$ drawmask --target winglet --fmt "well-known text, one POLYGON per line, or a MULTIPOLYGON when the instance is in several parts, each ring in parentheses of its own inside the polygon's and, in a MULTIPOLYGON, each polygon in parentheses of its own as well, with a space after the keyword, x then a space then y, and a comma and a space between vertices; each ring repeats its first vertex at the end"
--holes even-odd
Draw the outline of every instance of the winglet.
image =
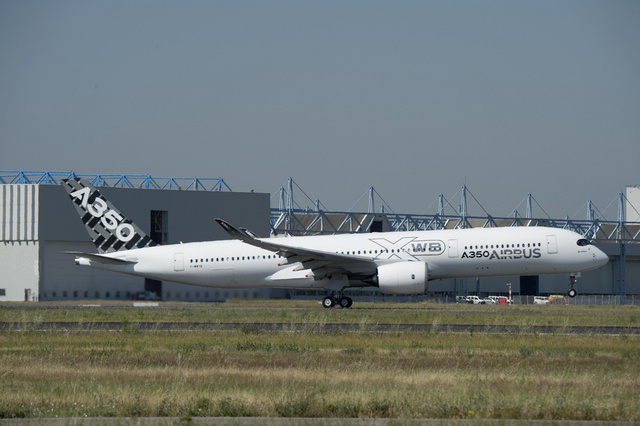
POLYGON ((232 238, 240 240, 247 243, 255 241, 255 239, 252 235, 242 231, 236 228, 224 220, 219 218, 215 218, 215 221, 219 223, 232 238))
POLYGON ((259 239, 260 237, 256 234, 250 230, 246 228, 241 227, 240 230, 245 233, 249 236, 253 238, 254 239, 259 239))

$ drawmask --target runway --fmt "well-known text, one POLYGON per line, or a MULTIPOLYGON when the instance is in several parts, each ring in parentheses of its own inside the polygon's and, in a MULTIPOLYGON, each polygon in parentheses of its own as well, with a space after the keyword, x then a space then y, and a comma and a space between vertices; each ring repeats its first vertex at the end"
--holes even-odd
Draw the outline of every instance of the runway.
POLYGON ((537 334, 591 334, 614 335, 640 335, 640 327, 600 326, 507 325, 435 324, 366 324, 344 323, 287 323, 283 322, 257 323, 224 322, 100 322, 0 322, 0 330, 25 331, 79 331, 102 330, 112 331, 133 330, 156 331, 189 330, 227 331, 241 329, 249 331, 292 331, 303 330, 319 332, 399 332, 406 331, 432 333, 444 332, 463 333, 537 334))

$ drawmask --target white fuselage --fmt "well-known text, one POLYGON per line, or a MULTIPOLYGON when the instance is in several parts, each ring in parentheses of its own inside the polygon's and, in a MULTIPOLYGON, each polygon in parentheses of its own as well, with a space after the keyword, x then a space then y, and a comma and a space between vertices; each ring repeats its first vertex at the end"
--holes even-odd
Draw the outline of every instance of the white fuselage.
MULTIPOLYGON (((583 238, 579 234, 562 229, 539 227, 511 227, 472 229, 357 234, 281 238, 274 240, 281 246, 295 247, 325 253, 334 253, 372 262, 377 266, 402 261, 426 262, 429 280, 453 278, 573 273, 597 268, 608 262, 607 256, 592 244, 580 245, 576 243, 583 238)), ((238 288, 269 287, 292 288, 326 288, 326 282, 315 278, 313 268, 307 270, 299 263, 287 263, 286 259, 273 252, 236 240, 217 241, 168 245, 110 253, 109 257, 137 262, 123 265, 96 263, 89 259, 79 259, 81 264, 165 281, 217 288, 238 288)), ((350 281, 351 286, 367 286, 361 282, 350 281)))

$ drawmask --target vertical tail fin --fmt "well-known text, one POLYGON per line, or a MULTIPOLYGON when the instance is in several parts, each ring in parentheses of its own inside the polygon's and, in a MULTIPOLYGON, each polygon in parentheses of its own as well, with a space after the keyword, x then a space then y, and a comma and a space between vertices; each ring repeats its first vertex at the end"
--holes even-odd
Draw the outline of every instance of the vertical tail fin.
POLYGON ((70 197, 90 236, 99 251, 105 253, 158 245, 128 218, 127 218, 88 181, 80 178, 63 179, 63 186, 70 197))

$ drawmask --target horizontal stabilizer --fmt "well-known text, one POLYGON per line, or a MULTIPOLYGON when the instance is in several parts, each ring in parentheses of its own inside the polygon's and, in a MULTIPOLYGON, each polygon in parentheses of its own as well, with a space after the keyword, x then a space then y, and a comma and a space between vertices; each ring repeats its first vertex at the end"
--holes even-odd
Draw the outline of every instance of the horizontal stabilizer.
POLYGON ((127 260, 115 258, 108 256, 95 253, 73 252, 63 252, 64 254, 74 256, 77 258, 83 258, 88 259, 94 262, 106 264, 117 265, 134 264, 138 261, 127 260))

